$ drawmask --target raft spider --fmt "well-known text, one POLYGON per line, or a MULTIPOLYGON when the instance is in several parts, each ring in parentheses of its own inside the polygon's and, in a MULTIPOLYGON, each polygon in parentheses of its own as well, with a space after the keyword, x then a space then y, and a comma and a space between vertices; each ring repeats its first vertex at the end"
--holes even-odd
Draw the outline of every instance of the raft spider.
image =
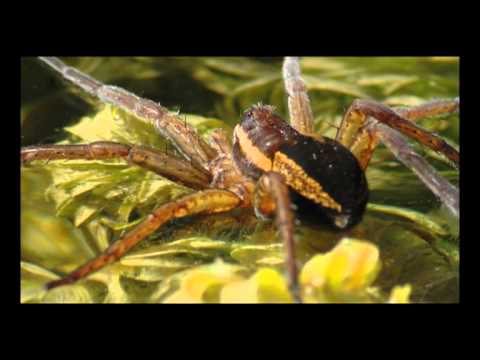
POLYGON ((160 206, 139 225, 111 245, 100 255, 59 280, 52 281, 45 286, 49 289, 77 281, 115 261, 169 220, 197 214, 227 212, 236 208, 254 208, 258 218, 274 218, 286 250, 286 264, 290 289, 294 298, 300 302, 302 296, 298 283, 298 271, 295 259, 294 224, 295 217, 321 219, 334 228, 342 230, 352 227, 361 221, 368 198, 368 187, 365 172, 376 146, 382 141, 399 160, 412 170, 455 216, 459 217, 459 191, 437 173, 424 159, 415 153, 405 139, 404 135, 442 154, 458 167, 460 153, 438 136, 419 127, 412 120, 459 111, 459 99, 433 101, 411 108, 393 109, 372 100, 355 100, 345 114, 334 140, 314 133, 313 117, 306 86, 302 79, 298 58, 286 57, 283 64, 283 80, 288 99, 290 125, 284 122, 269 105, 255 105, 245 111, 240 122, 235 128, 232 143, 222 131, 215 131, 208 142, 198 135, 193 127, 157 103, 137 96, 119 87, 105 85, 56 58, 43 57, 39 59, 65 79, 102 101, 152 122, 159 134, 169 140, 184 158, 176 157, 148 147, 103 141, 79 145, 40 145, 21 148, 21 160, 24 165, 36 160, 75 159, 97 160, 122 158, 132 165, 139 166, 199 191, 160 206))

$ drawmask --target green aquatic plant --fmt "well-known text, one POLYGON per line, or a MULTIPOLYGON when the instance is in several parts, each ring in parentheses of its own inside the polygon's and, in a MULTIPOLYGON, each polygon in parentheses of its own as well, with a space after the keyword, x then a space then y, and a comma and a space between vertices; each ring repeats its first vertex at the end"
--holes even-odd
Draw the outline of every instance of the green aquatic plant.
MULTIPOLYGON (((283 274, 283 247, 272 224, 259 222, 248 212, 183 219, 168 224, 140 244, 120 261, 92 275, 86 281, 45 292, 41 286, 95 256, 126 231, 143 220, 155 207, 187 193, 192 190, 154 174, 118 161, 72 161, 50 161, 39 166, 23 167, 21 175, 21 232, 22 250, 21 275, 21 302, 290 302, 283 274)), ((386 149, 378 149, 367 172, 371 190, 371 201, 363 221, 349 236, 363 241, 341 239, 333 232, 302 225, 296 230, 299 261, 303 264, 302 285, 309 288, 308 302, 403 302, 407 301, 458 302, 458 219, 452 218, 416 177, 406 169, 386 149), (348 255, 340 255, 345 248, 348 243, 348 255), (351 279, 358 279, 352 291, 351 279)), ((128 86, 144 96, 154 98, 170 108, 179 108, 186 121, 206 137, 211 130, 221 127, 230 134, 241 110, 259 101, 275 105, 281 114, 287 114, 280 71, 281 61, 236 58, 160 59, 147 58, 111 59, 84 58, 71 60, 71 64, 91 73, 103 81, 128 86), (162 99, 164 89, 151 96, 160 87, 177 79, 184 87, 162 99), (193 109, 196 115, 184 114, 193 109)), ((455 97, 458 93, 458 59, 416 58, 394 59, 304 58, 302 64, 316 119, 316 129, 332 137, 346 107, 357 97, 371 97, 394 106, 410 106, 435 98, 455 97)), ((174 152, 151 125, 107 105, 93 108, 61 128, 59 143, 68 144, 105 140, 147 145, 174 152)), ((34 117, 46 119, 58 107, 49 107, 56 97, 74 97, 61 89, 25 102, 22 106, 22 134, 32 140, 31 127, 34 117)), ((421 125, 438 133, 458 147, 459 116, 454 116, 422 120, 421 125)), ((444 176, 455 183, 459 174, 446 166, 443 159, 418 147, 419 152, 425 154, 444 176)))

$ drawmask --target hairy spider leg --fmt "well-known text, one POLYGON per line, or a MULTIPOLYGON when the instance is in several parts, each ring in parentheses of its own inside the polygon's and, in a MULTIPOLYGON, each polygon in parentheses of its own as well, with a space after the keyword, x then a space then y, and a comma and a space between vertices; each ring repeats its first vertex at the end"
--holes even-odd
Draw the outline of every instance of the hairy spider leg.
POLYGON ((457 165, 459 161, 459 153, 442 139, 415 125, 412 121, 425 117, 454 113, 458 111, 459 105, 458 99, 429 102, 416 107, 391 110, 382 104, 364 100, 356 100, 348 110, 337 134, 337 140, 349 148, 359 161, 362 168, 366 169, 374 151, 379 142, 382 141, 402 163, 412 170, 455 216, 459 216, 459 190, 438 174, 428 162, 416 153, 401 134, 402 133, 443 154, 457 165), (378 121, 368 122, 368 116, 378 121))
POLYGON ((376 129, 375 131, 381 140, 400 161, 414 172, 422 181, 458 219, 459 216, 459 190, 436 172, 435 170, 422 156, 418 155, 408 143, 403 135, 384 124, 377 123, 373 125, 376 129))
POLYGON ((404 118, 409 120, 414 121, 421 119, 440 115, 449 114, 455 113, 459 111, 460 104, 459 97, 454 99, 440 100, 434 100, 417 106, 409 107, 394 108, 393 110, 398 114, 404 118))
POLYGON ((292 205, 290 201, 289 192, 288 188, 282 175, 275 172, 267 172, 262 175, 257 184, 254 197, 254 206, 257 216, 264 217, 269 217, 275 214, 275 223, 285 247, 286 255, 286 265, 288 276, 288 280, 290 291, 295 301, 301 302, 301 298, 300 289, 298 281, 298 267, 296 262, 294 232, 294 215, 292 211, 292 205))
MULTIPOLYGON (((336 136, 336 140, 343 144, 353 152, 359 160, 363 169, 366 169, 370 160, 372 154, 378 142, 378 138, 368 126, 367 119, 372 118, 381 122, 437 152, 442 154, 450 160, 458 168, 459 158, 459 152, 438 136, 420 127, 403 117, 393 110, 383 104, 369 100, 355 100, 346 112, 336 136)), ((422 115, 436 115, 458 111, 458 101, 457 99, 450 102, 446 101, 438 101, 425 104, 420 107, 401 110, 399 112, 405 114, 413 119, 417 119, 422 115)))
POLYGON ((295 128, 299 132, 305 135, 314 134, 314 119, 306 86, 301 76, 301 71, 298 57, 286 57, 283 64, 283 72, 284 85, 286 92, 288 95, 288 106, 291 126, 295 128))
POLYGON ((234 194, 228 191, 212 189, 197 192, 180 198, 163 205, 158 208, 152 213, 141 223, 123 237, 110 245, 102 254, 88 262, 66 276, 58 280, 52 281, 46 284, 46 288, 50 289, 75 282, 104 267, 107 265, 116 261, 142 240, 154 232, 162 225, 171 219, 184 217, 199 214, 209 214, 229 211, 239 205, 240 199, 234 194))
POLYGON ((195 166, 201 169, 208 170, 208 162, 216 156, 216 152, 199 136, 193 127, 178 116, 169 112, 168 110, 152 100, 142 98, 124 89, 114 86, 106 85, 94 79, 88 75, 72 67, 70 67, 57 58, 51 57, 40 57, 40 59, 67 80, 103 102, 111 104, 141 119, 151 122, 159 133, 173 143, 180 153, 195 166))
POLYGON ((160 152, 153 148, 141 146, 131 146, 109 141, 100 141, 87 144, 65 145, 40 145, 24 147, 21 150, 21 163, 25 165, 35 160, 81 159, 92 160, 125 159, 129 164, 136 165, 156 173, 175 182, 179 182, 188 187, 195 189, 203 189, 207 188, 210 182, 210 174, 193 167, 188 161, 160 152))
POLYGON ((210 134, 210 146, 216 150, 218 154, 225 155, 231 155, 233 150, 232 147, 231 140, 224 129, 214 129, 210 134))

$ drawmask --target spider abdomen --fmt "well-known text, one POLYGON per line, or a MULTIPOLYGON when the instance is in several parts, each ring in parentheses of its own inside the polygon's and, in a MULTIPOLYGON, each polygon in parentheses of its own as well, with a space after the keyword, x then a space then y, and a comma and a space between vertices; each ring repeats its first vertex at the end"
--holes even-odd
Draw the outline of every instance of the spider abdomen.
POLYGON ((274 156, 272 170, 283 175, 290 190, 290 196, 297 209, 297 215, 302 219, 317 223, 326 222, 337 228, 344 229, 352 226, 360 221, 364 212, 368 198, 368 184, 364 173, 354 155, 346 147, 334 140, 325 137, 321 142, 311 137, 299 134, 294 145, 287 144, 279 148, 274 156))

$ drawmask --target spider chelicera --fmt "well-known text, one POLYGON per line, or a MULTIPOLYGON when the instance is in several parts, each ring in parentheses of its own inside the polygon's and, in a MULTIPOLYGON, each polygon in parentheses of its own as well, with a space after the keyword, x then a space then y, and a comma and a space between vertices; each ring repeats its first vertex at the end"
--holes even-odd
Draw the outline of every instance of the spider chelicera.
POLYGON ((393 109, 371 100, 355 100, 346 113, 334 140, 314 133, 313 116, 305 84, 302 80, 298 58, 286 57, 283 66, 283 77, 288 100, 290 126, 277 115, 272 106, 256 105, 245 111, 239 124, 235 127, 232 144, 223 131, 214 131, 208 143, 198 135, 194 128, 159 104, 137 96, 121 88, 105 85, 56 58, 39 58, 64 78, 105 103, 109 103, 134 115, 152 122, 156 130, 176 147, 183 159, 153 148, 102 141, 79 145, 49 145, 29 146, 21 149, 22 165, 34 160, 77 159, 97 160, 122 158, 132 165, 139 166, 199 191, 160 206, 136 227, 111 245, 100 255, 59 280, 46 284, 47 289, 75 282, 115 261, 169 220, 197 214, 207 214, 227 212, 236 208, 254 208, 258 218, 274 218, 286 251, 286 264, 290 289, 295 299, 301 300, 295 256, 294 225, 295 218, 325 222, 335 229, 343 230, 353 227, 361 220, 368 200, 368 187, 365 170, 377 145, 382 141, 399 160, 412 170, 455 216, 459 217, 459 191, 437 173, 427 162, 413 151, 403 134, 442 154, 458 168, 459 152, 437 136, 415 125, 414 120, 435 115, 452 113, 459 111, 459 99, 434 101, 412 108, 393 109))

